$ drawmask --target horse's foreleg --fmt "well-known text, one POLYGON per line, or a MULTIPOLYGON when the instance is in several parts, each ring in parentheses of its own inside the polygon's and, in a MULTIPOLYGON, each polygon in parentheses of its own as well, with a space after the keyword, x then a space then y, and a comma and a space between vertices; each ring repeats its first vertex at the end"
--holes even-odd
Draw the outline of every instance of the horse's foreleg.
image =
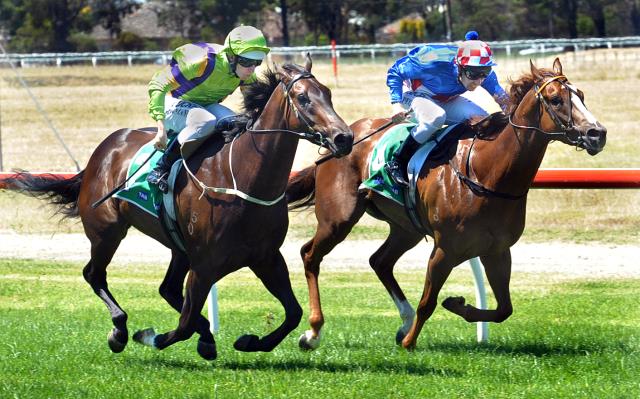
POLYGON ((320 346, 321 329, 324 324, 324 317, 321 306, 318 280, 320 264, 324 257, 338 244, 345 239, 355 224, 364 213, 364 207, 356 195, 350 196, 343 193, 342 197, 330 203, 340 203, 340 210, 333 207, 326 212, 318 199, 316 203, 316 215, 318 219, 318 226, 315 236, 301 248, 301 252, 308 288, 310 312, 309 321, 311 329, 306 331, 299 339, 299 348, 306 350, 313 350, 320 346))
POLYGON ((511 270, 511 259, 510 250, 508 249, 502 253, 495 255, 481 257, 481 261, 485 267, 485 271, 487 278, 496 298, 497 306, 496 310, 479 309, 469 304, 465 304, 464 298, 460 297, 452 297, 448 298, 443 302, 443 306, 454 313, 459 315, 469 322, 501 322, 507 319, 512 313, 512 306, 509 287, 511 270))
POLYGON ((415 348, 417 339, 424 324, 433 313, 437 304, 437 297, 444 283, 450 274, 453 267, 444 250, 436 246, 433 250, 431 254, 421 300, 420 301, 416 311, 416 319, 402 342, 402 346, 407 349, 411 349, 415 348))
POLYGON ((285 318, 282 324, 272 332, 265 336, 260 338, 255 335, 244 335, 238 338, 234 344, 234 349, 246 352, 262 351, 267 352, 272 350, 292 331, 298 326, 302 316, 302 309, 294 295, 285 261, 280 251, 277 251, 271 259, 264 262, 251 268, 271 294, 276 297, 285 309, 285 318))
POLYGON ((117 353, 123 351, 128 341, 127 314, 121 307, 108 289, 106 270, 125 233, 117 229, 110 233, 104 231, 98 232, 92 232, 89 227, 85 226, 86 231, 91 243, 91 259, 86 265, 83 270, 83 276, 90 285, 95 293, 105 304, 110 314, 114 327, 108 336, 108 343, 112 352, 117 353))
MULTIPOLYGON (((176 311, 181 312, 184 301, 183 288, 184 281, 189 270, 189 262, 187 257, 180 253, 174 251, 172 254, 172 259, 163 281, 159 289, 160 294, 176 311)), ((196 331, 200 336, 197 349, 199 354, 206 360, 214 360, 217 356, 215 341, 213 336, 209 329, 210 323, 201 313, 197 319, 196 331)))
POLYGON ((403 323, 396 333, 396 343, 400 344, 408 332, 413 322, 415 312, 413 308, 407 300, 405 295, 394 276, 393 271, 395 265, 399 258, 407 251, 415 246, 422 238, 422 236, 410 233, 392 224, 390 234, 380 248, 371 256, 369 261, 370 265, 375 272, 382 283, 389 293, 399 311, 400 317, 403 323))
POLYGON ((142 330, 135 333, 133 337, 136 342, 159 349, 163 349, 177 342, 187 340, 195 333, 197 322, 209 291, 213 283, 213 276, 209 275, 203 275, 192 270, 188 275, 186 287, 186 294, 184 300, 178 325, 176 329, 164 334, 157 334, 151 329, 142 330))

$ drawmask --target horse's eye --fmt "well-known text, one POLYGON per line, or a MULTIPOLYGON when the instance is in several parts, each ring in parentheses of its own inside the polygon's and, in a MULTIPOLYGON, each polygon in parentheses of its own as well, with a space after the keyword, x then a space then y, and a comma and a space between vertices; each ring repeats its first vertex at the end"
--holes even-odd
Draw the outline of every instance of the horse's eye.
POLYGON ((550 103, 554 106, 560 106, 563 102, 562 98, 560 96, 556 96, 551 99, 550 98, 550 103))
POLYGON ((310 102, 310 101, 306 94, 302 93, 300 94, 298 94, 297 99, 301 106, 305 106, 309 104, 310 102))

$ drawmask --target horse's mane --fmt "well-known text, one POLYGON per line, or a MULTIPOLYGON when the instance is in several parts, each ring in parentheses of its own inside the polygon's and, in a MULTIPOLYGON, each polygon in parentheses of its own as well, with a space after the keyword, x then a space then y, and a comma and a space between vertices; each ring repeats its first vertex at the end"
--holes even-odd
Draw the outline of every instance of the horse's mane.
MULTIPOLYGON (((245 87, 243 94, 243 107, 244 111, 251 119, 256 120, 260 115, 272 94, 281 81, 279 73, 269 68, 264 73, 262 77, 255 82, 245 87)), ((286 64, 281 67, 283 69, 294 74, 304 72, 303 68, 294 64, 286 64)))
MULTIPOLYGON (((481 119, 473 118, 467 121, 468 126, 481 138, 490 138, 502 131, 508 122, 508 117, 504 113, 498 112, 481 119)), ((508 79, 510 85, 509 96, 508 114, 513 113, 528 91, 533 87, 536 82, 531 73, 526 73, 516 80, 508 79)), ((544 77, 552 77, 556 75, 550 69, 538 69, 544 77)))
MULTIPOLYGON (((518 79, 514 81, 511 79, 508 80, 510 85, 509 95, 510 97, 510 102, 508 108, 508 112, 511 113, 513 112, 523 99, 526 94, 533 86, 536 82, 532 74, 530 73, 525 73, 518 79)), ((539 70, 543 76, 547 77, 551 77, 555 76, 552 70, 541 68, 539 70)))

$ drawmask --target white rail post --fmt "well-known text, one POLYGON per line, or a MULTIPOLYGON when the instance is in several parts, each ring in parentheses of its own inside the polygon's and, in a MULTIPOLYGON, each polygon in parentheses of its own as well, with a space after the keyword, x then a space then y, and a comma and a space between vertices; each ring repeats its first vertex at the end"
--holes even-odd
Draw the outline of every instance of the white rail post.
MULTIPOLYGON (((476 293, 476 307, 479 309, 487 309, 487 302, 482 267, 477 257, 476 257, 469 260, 470 265, 472 270, 475 283, 476 293)), ((489 331, 488 330, 488 322, 477 322, 477 342, 482 343, 488 342, 489 331)))
POLYGON ((211 288, 208 298, 208 316, 210 323, 210 331, 215 334, 219 331, 219 314, 218 309, 217 288, 215 283, 211 288))

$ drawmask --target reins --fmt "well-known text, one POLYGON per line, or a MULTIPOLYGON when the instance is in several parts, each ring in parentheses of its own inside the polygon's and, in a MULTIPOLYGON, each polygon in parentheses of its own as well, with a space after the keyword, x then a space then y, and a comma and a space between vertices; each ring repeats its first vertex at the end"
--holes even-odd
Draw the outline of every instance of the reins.
MULTIPOLYGON (((324 140, 322 133, 313 130, 309 121, 302 112, 299 112, 290 96, 290 90, 296 82, 302 79, 310 79, 315 77, 310 73, 306 71, 294 76, 286 86, 281 82, 284 87, 284 92, 288 103, 287 111, 293 108, 296 117, 306 125, 309 131, 305 132, 299 132, 287 129, 253 129, 253 120, 248 120, 246 127, 246 132, 253 134, 284 133, 292 134, 321 146, 328 146, 332 144, 328 141, 324 140)), ((188 167, 186 161, 182 160, 183 166, 189 175, 202 190, 202 192, 198 199, 200 199, 205 195, 207 191, 232 195, 237 196, 247 201, 264 206, 271 206, 279 202, 285 197, 286 191, 276 198, 272 200, 266 200, 257 198, 238 190, 236 181, 232 166, 232 162, 233 146, 236 139, 241 135, 237 135, 233 139, 230 145, 229 154, 229 168, 231 175, 233 184, 233 188, 227 188, 211 187, 206 185, 195 176, 188 167)))
MULTIPOLYGON (((513 122, 512 117, 515 112, 510 113, 508 118, 510 125, 516 128, 533 130, 542 134, 549 136, 553 138, 558 136, 565 138, 567 142, 577 147, 584 141, 581 135, 577 139, 573 139, 568 136, 568 131, 574 127, 572 113, 573 102, 569 100, 569 114, 568 121, 564 122, 553 109, 545 98, 541 95, 541 91, 550 83, 560 79, 564 79, 564 81, 558 81, 571 93, 577 95, 576 91, 568 85, 566 76, 562 75, 558 75, 548 79, 539 85, 535 84, 532 89, 535 89, 535 95, 537 99, 542 105, 556 125, 562 130, 558 132, 549 132, 535 126, 530 126, 520 125, 513 122)), ((543 116, 540 113, 540 118, 543 116)))
MULTIPOLYGON (((527 126, 515 124, 511 119, 516 110, 509 114, 508 119, 510 125, 516 128, 533 130, 548 136, 564 136, 570 143, 578 145, 581 141, 581 137, 576 140, 569 138, 567 134, 569 130, 573 127, 572 112, 572 102, 569 100, 569 119, 567 123, 564 123, 541 94, 542 90, 549 84, 560 79, 564 79, 564 81, 558 81, 572 93, 576 92, 566 84, 566 76, 562 75, 558 75, 548 79, 539 85, 535 84, 532 88, 537 99, 542 105, 555 123, 563 130, 560 132, 549 132, 534 126, 527 126)), ((465 175, 457 169, 450 159, 449 164, 450 166, 460 180, 469 187, 470 190, 481 195, 487 195, 505 199, 514 200, 520 199, 528 194, 528 189, 525 193, 518 195, 514 195, 493 190, 487 188, 480 183, 470 178, 469 173, 471 169, 470 158, 477 136, 475 135, 467 154, 465 175)))
MULTIPOLYGON (((392 119, 366 135, 363 137, 357 140, 353 143, 352 147, 358 144, 385 129, 391 125, 399 122, 393 118, 392 119)), ((335 154, 328 154, 314 162, 317 166, 335 157, 335 154)), ((408 115, 413 111, 408 111, 404 114, 404 118, 408 117, 408 115)))
MULTIPOLYGON (((295 116, 305 124, 308 130, 309 131, 301 132, 295 131, 288 129, 253 129, 254 120, 248 121, 246 128, 247 133, 255 134, 284 133, 292 134, 306 140, 323 147, 331 145, 330 142, 325 140, 321 132, 316 131, 313 129, 309 120, 302 112, 300 112, 291 98, 290 91, 294 84, 301 79, 309 79, 316 78, 310 73, 305 71, 294 76, 286 86, 282 81, 283 91, 287 99, 288 109, 293 109, 295 116)), ((330 150, 334 150, 334 148, 329 148, 330 150)))

